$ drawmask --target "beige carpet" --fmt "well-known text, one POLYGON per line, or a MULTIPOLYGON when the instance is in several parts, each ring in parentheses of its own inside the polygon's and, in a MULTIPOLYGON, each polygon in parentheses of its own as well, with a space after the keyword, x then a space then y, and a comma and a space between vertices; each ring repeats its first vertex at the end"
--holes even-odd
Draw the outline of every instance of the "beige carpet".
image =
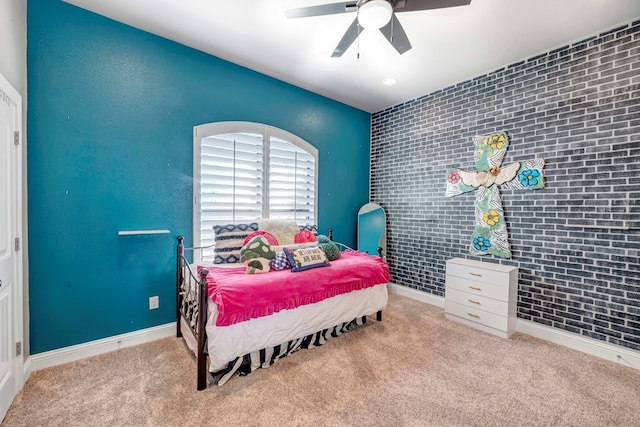
POLYGON ((281 425, 316 426, 640 426, 640 371, 520 334, 505 340, 445 320, 441 309, 392 294, 382 323, 372 322, 318 348, 298 352, 267 369, 259 370, 246 377, 236 377, 220 388, 215 386, 201 392, 195 391, 195 362, 180 339, 168 338, 32 373, 7 414, 1 426, 270 426, 281 425))

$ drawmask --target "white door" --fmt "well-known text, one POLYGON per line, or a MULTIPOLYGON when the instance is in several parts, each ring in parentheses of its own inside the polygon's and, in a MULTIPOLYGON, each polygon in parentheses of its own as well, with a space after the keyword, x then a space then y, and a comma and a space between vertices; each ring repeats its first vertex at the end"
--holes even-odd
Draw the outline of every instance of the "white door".
POLYGON ((15 133, 21 129, 21 97, 0 74, 0 421, 4 417, 22 383, 22 357, 16 350, 16 343, 22 338, 22 290, 21 286, 22 268, 21 252, 17 251, 16 238, 21 238, 21 196, 22 152, 20 135, 15 133))

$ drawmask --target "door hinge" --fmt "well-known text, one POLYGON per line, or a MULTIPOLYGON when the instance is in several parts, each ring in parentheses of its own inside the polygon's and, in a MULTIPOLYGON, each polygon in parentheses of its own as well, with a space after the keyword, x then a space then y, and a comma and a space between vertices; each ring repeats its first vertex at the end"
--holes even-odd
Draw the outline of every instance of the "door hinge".
POLYGON ((22 354, 22 344, 21 342, 17 342, 16 345, 16 356, 21 356, 22 354))
POLYGON ((20 139, 20 132, 18 131, 14 131, 14 143, 16 146, 19 145, 20 139))
POLYGON ((20 239, 21 238, 17 237, 14 242, 14 248, 16 252, 19 251, 20 251, 20 239))

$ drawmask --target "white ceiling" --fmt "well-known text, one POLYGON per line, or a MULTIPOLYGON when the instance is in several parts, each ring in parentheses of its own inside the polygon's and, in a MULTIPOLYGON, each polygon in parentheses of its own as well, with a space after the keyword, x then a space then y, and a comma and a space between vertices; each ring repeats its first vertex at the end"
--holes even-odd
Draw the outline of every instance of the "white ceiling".
POLYGON ((640 17, 640 0, 472 0, 469 6, 423 11, 398 13, 398 17, 414 48, 400 56, 377 30, 364 30, 359 39, 360 59, 357 58, 357 41, 339 58, 330 58, 331 53, 354 18, 354 13, 286 20, 283 10, 335 2, 328 0, 64 0, 70 3, 154 34, 164 37, 366 111, 373 112, 413 99, 594 34, 640 17), (392 86, 382 85, 382 79, 394 77, 398 82, 392 86))

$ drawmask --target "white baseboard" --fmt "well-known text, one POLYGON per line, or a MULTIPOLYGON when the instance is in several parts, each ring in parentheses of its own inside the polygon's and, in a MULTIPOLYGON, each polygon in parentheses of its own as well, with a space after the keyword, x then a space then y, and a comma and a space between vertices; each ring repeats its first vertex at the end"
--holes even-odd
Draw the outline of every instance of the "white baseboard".
MULTIPOLYGON (((516 331, 525 334, 576 350, 611 361, 625 365, 636 369, 640 369, 640 352, 600 341, 564 331, 560 329, 550 327, 521 319, 517 319, 516 326, 516 331)), ((404 296, 439 307, 444 308, 444 298, 436 296, 426 292, 403 286, 394 284, 388 284, 389 292, 404 296)))
POLYGON ((27 359, 30 366, 29 372, 34 371, 70 362, 105 353, 127 347, 140 344, 174 335, 176 332, 176 324, 173 322, 167 324, 102 339, 67 347, 33 355, 27 359))
POLYGON ((387 284, 389 293, 394 293, 403 296, 443 308, 444 308, 444 297, 440 297, 429 293, 404 286, 391 283, 387 284))
POLYGON ((521 319, 517 319, 516 331, 560 345, 627 366, 640 370, 640 352, 604 342, 594 339, 585 337, 558 329, 521 319))

